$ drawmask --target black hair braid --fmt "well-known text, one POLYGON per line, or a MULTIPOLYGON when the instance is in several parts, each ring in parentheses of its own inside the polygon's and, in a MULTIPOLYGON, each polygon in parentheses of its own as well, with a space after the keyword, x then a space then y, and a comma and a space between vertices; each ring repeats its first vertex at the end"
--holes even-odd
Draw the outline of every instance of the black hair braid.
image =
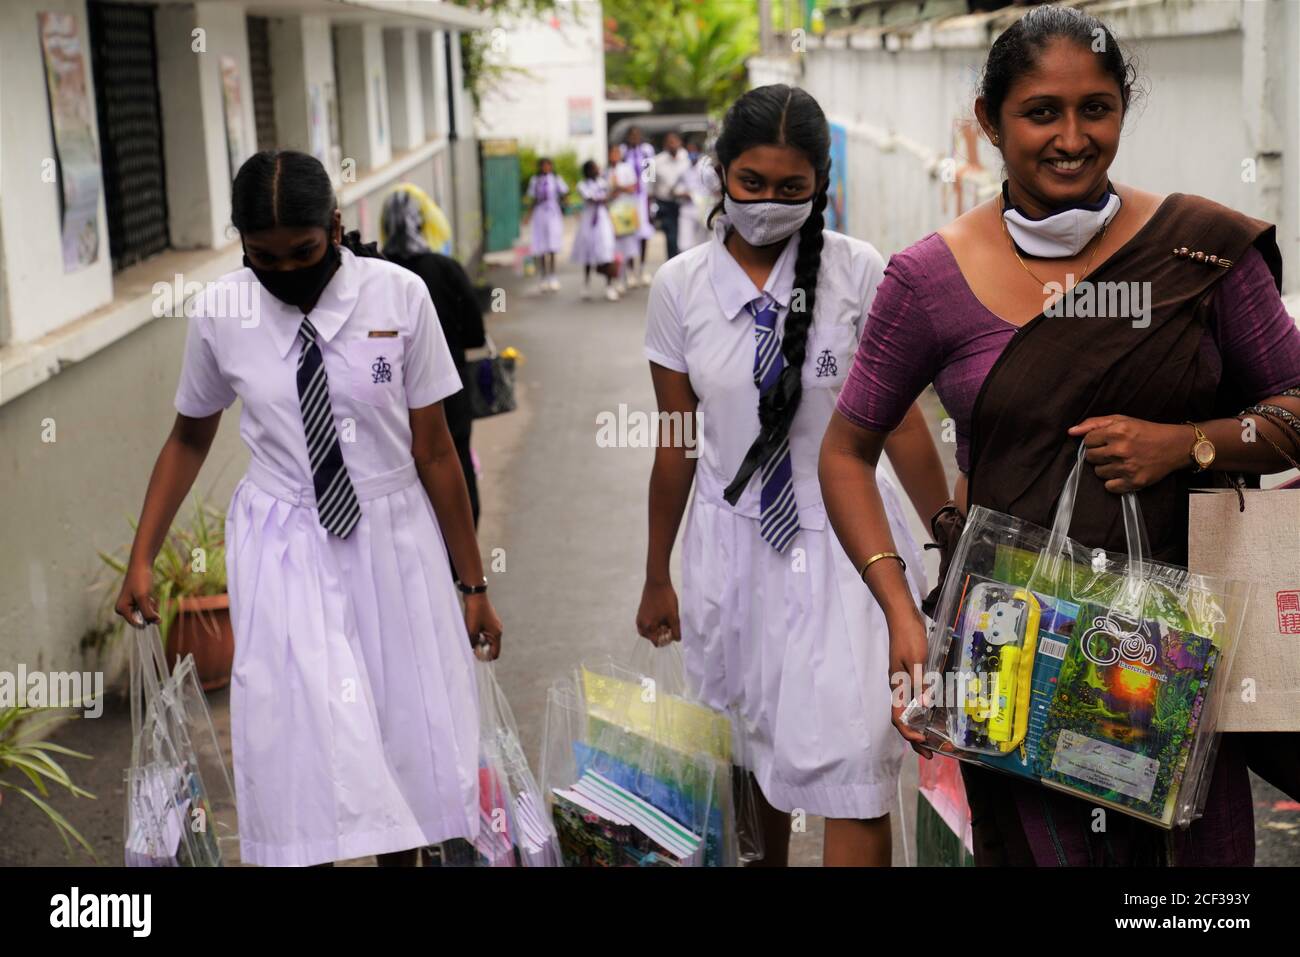
POLYGON ((790 308, 785 321, 781 349, 784 360, 784 367, 776 386, 759 398, 759 419, 764 433, 787 432, 800 403, 802 394, 802 367, 805 360, 808 334, 813 318, 816 298, 816 289, 824 240, 824 213, 828 200, 828 180, 824 178, 813 201, 812 211, 800 230, 790 308))

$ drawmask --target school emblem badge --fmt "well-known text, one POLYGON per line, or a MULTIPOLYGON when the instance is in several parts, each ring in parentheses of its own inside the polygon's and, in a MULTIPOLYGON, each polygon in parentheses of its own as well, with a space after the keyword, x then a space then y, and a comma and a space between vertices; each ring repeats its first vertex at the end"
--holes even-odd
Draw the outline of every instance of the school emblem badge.
POLYGON ((382 383, 388 383, 392 381, 392 369, 385 357, 379 356, 371 366, 372 370, 373 383, 377 384, 382 383))
POLYGON ((830 349, 823 349, 818 357, 816 367, 816 377, 832 377, 838 373, 836 358, 830 349))

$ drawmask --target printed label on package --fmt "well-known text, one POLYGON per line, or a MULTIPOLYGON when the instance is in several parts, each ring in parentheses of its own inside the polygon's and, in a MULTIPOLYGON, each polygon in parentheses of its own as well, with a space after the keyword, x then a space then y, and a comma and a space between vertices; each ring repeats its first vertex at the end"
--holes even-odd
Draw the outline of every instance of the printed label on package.
POLYGON ((1059 734, 1052 762, 1052 770, 1141 801, 1150 800, 1156 781, 1159 762, 1138 753, 1064 729, 1059 734))

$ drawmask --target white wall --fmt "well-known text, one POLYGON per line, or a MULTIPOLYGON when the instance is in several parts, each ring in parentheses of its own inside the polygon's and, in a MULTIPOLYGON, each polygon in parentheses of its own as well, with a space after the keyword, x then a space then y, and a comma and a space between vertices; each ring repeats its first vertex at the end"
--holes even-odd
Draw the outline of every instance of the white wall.
POLYGON ((388 112, 388 98, 382 32, 377 24, 368 24, 335 26, 337 60, 336 67, 344 162, 355 160, 358 174, 384 165, 392 159, 392 132, 388 112))
POLYGON ((336 187, 340 184, 342 148, 331 129, 331 103, 337 123, 338 108, 332 39, 328 19, 310 16, 271 18, 269 28, 273 94, 278 144, 280 148, 294 149, 316 155, 325 167, 336 187), (316 143, 312 139, 313 112, 317 110, 320 129, 316 143))
POLYGON ((154 13, 159 87, 171 246, 179 250, 218 247, 229 243, 231 185, 239 166, 232 169, 225 134, 225 109, 220 61, 223 56, 235 58, 240 90, 242 161, 256 151, 256 133, 245 15, 241 6, 212 0, 192 5, 162 5, 154 13), (196 51, 195 29, 202 30, 202 48, 196 51))
POLYGON ((390 118, 392 123, 392 145, 395 152, 408 150, 424 142, 425 135, 420 68, 417 44, 417 31, 409 28, 383 30, 383 43, 390 118))
MULTIPOLYGON (((1135 53, 1147 94, 1129 116, 1114 169, 1117 181, 1161 193, 1185 192, 1203 195, 1253 216, 1277 223, 1287 291, 1300 290, 1300 88, 1296 64, 1300 41, 1300 4, 1287 0, 1192 0, 1177 4, 1114 3, 1098 12, 1135 53), (1253 159, 1257 180, 1243 182, 1242 163, 1253 159)), ((963 17, 910 29, 906 34, 873 32, 808 50, 801 84, 818 98, 830 119, 849 128, 848 228, 889 254, 914 242, 983 198, 1001 179, 1001 157, 981 135, 974 135, 973 104, 979 72, 989 44, 999 30, 989 18, 963 17)), ((780 79, 782 64, 759 60, 751 64, 752 84, 780 79)))
POLYGON ((556 16, 560 27, 552 27, 550 18, 506 23, 492 32, 493 44, 492 61, 526 70, 526 74, 483 97, 478 127, 480 138, 514 138, 548 153, 570 148, 576 151, 579 161, 590 159, 601 161, 606 153, 603 36, 601 5, 597 0, 560 0, 556 16), (569 97, 589 97, 592 102, 592 134, 573 136, 569 132, 569 97))
POLYGON ((85 84, 91 100, 90 122, 99 141, 94 105, 89 32, 82 0, 15 0, 0 5, 0 64, 4 77, 4 101, 0 116, 0 231, 4 238, 5 309, 8 338, 15 343, 33 340, 73 319, 102 305, 112 299, 112 273, 102 179, 98 211, 99 245, 97 261, 75 272, 63 273, 59 184, 42 180, 42 163, 55 156, 37 14, 39 10, 76 15, 85 69, 85 84))

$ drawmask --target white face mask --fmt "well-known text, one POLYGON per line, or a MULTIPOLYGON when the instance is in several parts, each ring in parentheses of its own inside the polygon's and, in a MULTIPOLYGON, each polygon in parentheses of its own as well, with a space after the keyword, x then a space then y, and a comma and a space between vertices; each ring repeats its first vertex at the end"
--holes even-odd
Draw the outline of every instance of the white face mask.
POLYGON ((1003 183, 1003 218, 1010 235, 1018 248, 1031 256, 1045 258, 1066 258, 1076 256, 1117 214, 1121 205, 1120 197, 1108 186, 1106 194, 1095 204, 1074 206, 1053 212, 1040 219, 1032 219, 1010 203, 1007 183, 1003 183))
POLYGON ((733 199, 723 183, 724 212, 729 222, 746 242, 753 246, 765 246, 785 240, 799 230, 811 214, 813 199, 798 202, 761 200, 739 201, 733 199))

